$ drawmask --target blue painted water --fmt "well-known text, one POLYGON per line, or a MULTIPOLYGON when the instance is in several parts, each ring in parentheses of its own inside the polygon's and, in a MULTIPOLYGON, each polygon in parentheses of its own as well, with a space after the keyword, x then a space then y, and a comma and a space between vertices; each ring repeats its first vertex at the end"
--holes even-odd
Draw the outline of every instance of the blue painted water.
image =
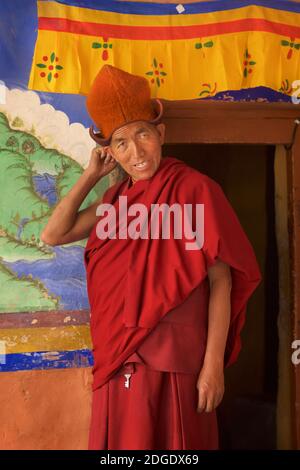
POLYGON ((47 199, 48 203, 50 206, 55 205, 57 201, 56 178, 56 177, 51 175, 47 173, 42 174, 36 175, 32 177, 35 190, 40 196, 47 199))
POLYGON ((89 308, 86 286, 86 274, 83 255, 84 249, 80 246, 74 246, 66 247, 60 246, 52 248, 56 256, 52 259, 44 260, 38 260, 31 262, 22 260, 13 262, 2 262, 15 272, 18 277, 31 274, 33 278, 40 280, 45 286, 49 292, 61 297, 58 309, 82 309, 89 308))
POLYGON ((22 218, 19 224, 16 236, 19 240, 20 239, 22 231, 23 231, 24 226, 27 222, 31 220, 30 218, 22 218))

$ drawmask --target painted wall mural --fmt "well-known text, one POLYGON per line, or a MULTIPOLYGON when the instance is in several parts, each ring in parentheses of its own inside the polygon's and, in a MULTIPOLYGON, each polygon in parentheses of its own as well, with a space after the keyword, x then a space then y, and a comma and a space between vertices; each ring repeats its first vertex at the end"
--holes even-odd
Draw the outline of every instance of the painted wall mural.
MULTIPOLYGON (((92 0, 73 1, 69 0, 50 1, 15 0, 0 4, 0 371, 11 372, 20 370, 89 367, 92 363, 88 305, 83 257, 84 241, 57 247, 46 246, 40 239, 40 233, 57 202, 68 192, 87 165, 93 144, 87 130, 91 123, 85 107, 85 95, 94 76, 103 64, 110 63, 146 77, 149 81, 153 96, 169 99, 189 98, 211 100, 250 101, 291 101, 292 82, 300 77, 300 3, 288 1, 220 1, 185 4, 181 10, 173 4, 92 0)), ((113 181, 113 176, 96 185, 83 204, 82 209, 98 198, 113 181)))
MULTIPOLYGON (((55 247, 46 246, 40 239, 40 234, 57 202, 71 189, 83 171, 83 165, 87 164, 93 144, 86 129, 80 124, 69 124, 67 116, 63 113, 40 106, 38 96, 33 92, 23 92, 16 90, 6 92, 6 106, 0 107, 0 146, 1 150, 0 167, 0 187, 2 187, 0 221, 0 282, 6 283, 0 299, 0 312, 64 309, 74 310, 88 308, 84 267, 83 262, 83 251, 86 241, 55 247)), ((103 179, 89 194, 80 208, 85 208, 101 195, 107 186, 107 179, 103 179)))
MULTIPOLYGON (((0 303, 0 339, 5 346, 5 363, 1 364, 2 371, 42 368, 88 366, 92 363, 89 329, 89 316, 83 253, 86 240, 55 247, 44 244, 40 239, 40 234, 56 204, 73 186, 88 164, 90 152, 94 145, 85 127, 79 123, 70 124, 67 114, 41 102, 36 92, 5 88, 5 104, 0 105, 0 185, 1 189, 0 212, 0 284, 1 288, 0 303)), ((103 194, 109 183, 109 178, 104 178, 93 189, 79 208, 84 209, 103 194)))

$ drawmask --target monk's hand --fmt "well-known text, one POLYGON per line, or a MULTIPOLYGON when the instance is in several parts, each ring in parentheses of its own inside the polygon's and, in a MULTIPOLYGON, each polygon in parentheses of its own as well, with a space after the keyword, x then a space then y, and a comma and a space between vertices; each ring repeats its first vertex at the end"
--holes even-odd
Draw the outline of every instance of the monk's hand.
POLYGON ((86 170, 86 172, 93 175, 97 179, 99 179, 111 172, 115 168, 117 164, 116 160, 112 156, 109 146, 104 147, 96 147, 92 150, 90 159, 89 164, 86 170))
POLYGON ((224 371, 222 365, 210 364, 208 365, 204 365, 199 374, 197 382, 198 397, 198 401, 197 412, 211 412, 219 405, 222 400, 224 393, 224 371))

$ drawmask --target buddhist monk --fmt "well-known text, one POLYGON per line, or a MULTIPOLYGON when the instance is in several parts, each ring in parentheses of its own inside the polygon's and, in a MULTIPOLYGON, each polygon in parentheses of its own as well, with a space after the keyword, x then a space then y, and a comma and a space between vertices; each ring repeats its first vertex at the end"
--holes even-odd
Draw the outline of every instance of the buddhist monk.
POLYGON ((90 135, 99 144, 92 152, 89 165, 69 192, 57 205, 41 235, 43 242, 52 245, 61 245, 88 238, 84 258, 87 275, 87 287, 91 311, 91 332, 94 358, 92 415, 89 437, 89 449, 100 450, 146 449, 151 450, 218 449, 218 433, 216 410, 224 395, 224 368, 236 361, 240 348, 240 332, 245 320, 246 304, 262 278, 254 252, 232 208, 218 183, 176 158, 169 156, 162 158, 165 130, 162 101, 151 99, 148 80, 106 64, 98 73, 87 97, 87 109, 98 130, 91 126, 90 135), (84 199, 98 181, 114 169, 119 164, 127 176, 107 190, 102 197, 85 210, 78 210, 84 199))

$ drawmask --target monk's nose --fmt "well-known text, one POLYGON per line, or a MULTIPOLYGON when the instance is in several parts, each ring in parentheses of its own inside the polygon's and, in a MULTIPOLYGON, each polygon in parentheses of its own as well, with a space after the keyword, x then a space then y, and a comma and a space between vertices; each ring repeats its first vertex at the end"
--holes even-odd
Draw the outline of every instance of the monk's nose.
POLYGON ((141 145, 136 142, 133 142, 132 145, 132 156, 137 163, 144 155, 144 151, 141 145))

